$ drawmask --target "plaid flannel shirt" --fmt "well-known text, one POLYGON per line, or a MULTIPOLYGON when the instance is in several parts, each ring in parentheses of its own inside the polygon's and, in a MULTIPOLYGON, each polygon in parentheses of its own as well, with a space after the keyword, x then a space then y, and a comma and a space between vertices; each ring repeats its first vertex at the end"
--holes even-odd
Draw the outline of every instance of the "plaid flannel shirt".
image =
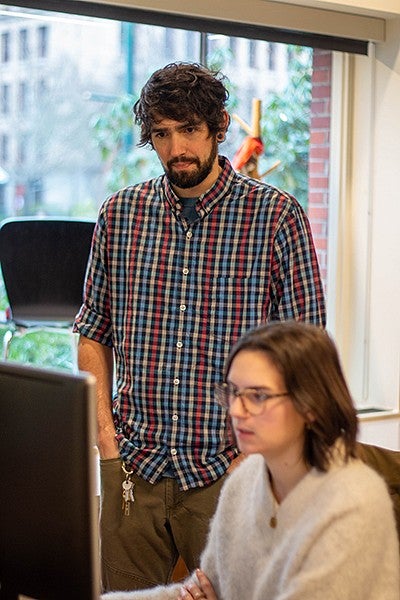
POLYGON ((267 184, 247 178, 235 172, 226 158, 219 157, 222 173, 210 190, 196 200, 197 219, 189 225, 182 213, 182 203, 172 190, 165 175, 121 190, 106 200, 99 212, 85 286, 84 302, 74 324, 75 332, 114 348, 116 376, 113 410, 121 457, 141 476, 154 484, 167 470, 175 476, 182 489, 207 485, 221 477, 237 452, 226 413, 213 399, 212 385, 222 380, 224 361, 233 343, 247 330, 265 321, 295 319, 325 325, 325 309, 322 285, 308 220, 298 202, 292 197, 267 184))

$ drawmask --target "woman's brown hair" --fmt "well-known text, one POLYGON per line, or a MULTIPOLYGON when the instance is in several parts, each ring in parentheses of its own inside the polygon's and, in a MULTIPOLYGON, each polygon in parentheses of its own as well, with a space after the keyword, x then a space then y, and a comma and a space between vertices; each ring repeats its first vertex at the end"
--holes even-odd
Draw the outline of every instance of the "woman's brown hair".
POLYGON ((232 361, 238 352, 245 350, 263 351, 281 372, 295 408, 308 420, 304 456, 306 463, 322 471, 327 470, 334 445, 339 438, 343 440, 345 460, 355 455, 355 448, 358 424, 356 411, 344 376, 335 344, 327 332, 317 326, 300 322, 290 321, 262 325, 243 335, 231 350, 225 366, 225 377, 228 375, 232 361))

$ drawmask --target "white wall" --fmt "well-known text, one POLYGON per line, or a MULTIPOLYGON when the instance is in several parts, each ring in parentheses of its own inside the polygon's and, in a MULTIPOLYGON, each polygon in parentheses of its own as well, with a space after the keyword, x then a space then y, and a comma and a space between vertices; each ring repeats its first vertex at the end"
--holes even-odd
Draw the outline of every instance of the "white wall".
POLYGON ((343 12, 342 7, 340 11, 336 6, 317 8, 318 0, 307 0, 301 2, 258 0, 217 0, 194 0, 190 2, 182 2, 182 0, 119 0, 89 0, 89 1, 141 9, 180 15, 204 18, 257 25, 262 25, 291 30, 307 32, 316 32, 328 35, 334 35, 351 38, 379 41, 384 39, 384 17, 388 13, 378 14, 375 10, 370 14, 361 9, 343 12))
MULTIPOLYGON (((386 33, 387 41, 376 46, 376 56, 374 61, 373 94, 375 115, 372 132, 372 169, 371 178, 372 192, 370 284, 369 318, 368 323, 369 348, 367 359, 368 394, 372 400, 388 403, 394 408, 399 409, 400 315, 400 235, 399 231, 400 211, 400 52, 400 18, 388 20, 386 33)), ((387 428, 374 421, 364 427, 365 435, 370 435, 371 431, 376 431, 383 445, 400 448, 399 428, 388 424, 387 428)), ((360 118, 356 121, 354 126, 365 127, 360 118)))
POLYGON ((349 12, 359 14, 364 14, 386 16, 400 15, 400 4, 399 0, 286 0, 289 4, 293 4, 332 10, 349 12))

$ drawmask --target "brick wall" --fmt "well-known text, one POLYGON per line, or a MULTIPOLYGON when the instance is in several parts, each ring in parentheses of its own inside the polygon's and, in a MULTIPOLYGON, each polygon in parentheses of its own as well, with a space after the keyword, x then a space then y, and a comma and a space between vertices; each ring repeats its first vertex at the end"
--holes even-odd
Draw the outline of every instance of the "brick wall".
POLYGON ((329 169, 330 135, 331 79, 332 55, 330 51, 315 49, 313 55, 312 96, 311 109, 310 138, 309 173, 309 191, 308 212, 322 276, 326 286, 327 266, 328 209, 329 195, 329 169))

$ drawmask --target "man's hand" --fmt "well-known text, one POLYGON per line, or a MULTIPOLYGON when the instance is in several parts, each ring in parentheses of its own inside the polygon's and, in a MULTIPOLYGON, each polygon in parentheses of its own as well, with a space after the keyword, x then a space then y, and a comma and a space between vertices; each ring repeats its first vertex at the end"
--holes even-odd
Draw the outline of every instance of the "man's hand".
POLYGON ((99 429, 98 434, 98 443, 99 455, 101 459, 111 459, 119 457, 119 451, 118 444, 115 438, 115 429, 113 425, 107 428, 99 429))

